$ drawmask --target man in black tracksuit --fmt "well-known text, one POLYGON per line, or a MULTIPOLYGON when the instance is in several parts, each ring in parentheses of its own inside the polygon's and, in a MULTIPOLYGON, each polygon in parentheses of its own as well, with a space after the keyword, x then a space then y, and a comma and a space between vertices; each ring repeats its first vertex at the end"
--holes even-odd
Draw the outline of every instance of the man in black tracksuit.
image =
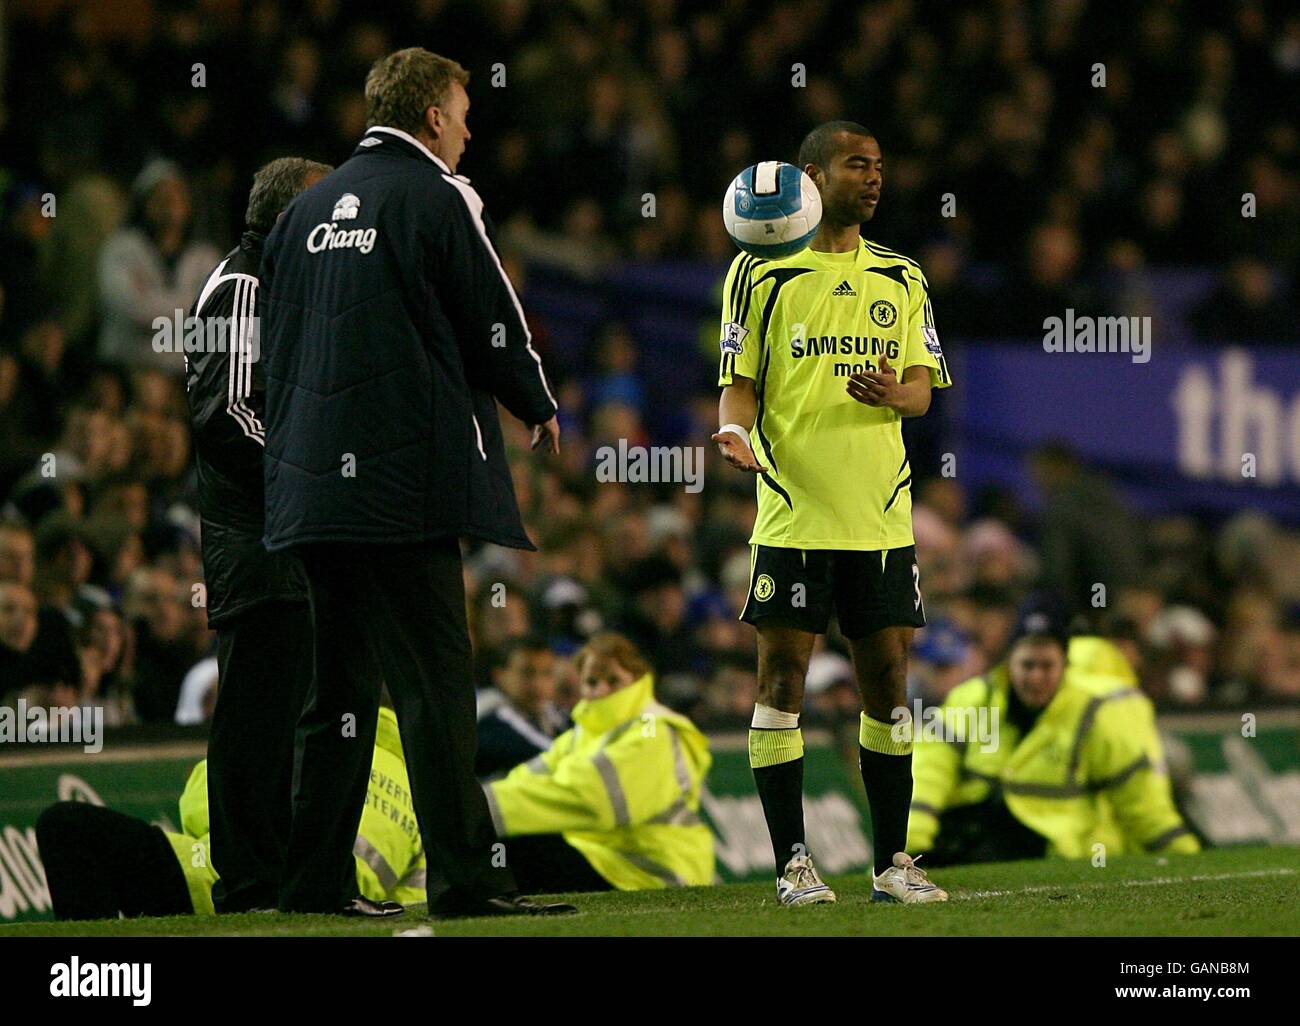
POLYGON ((210 731, 208 759, 209 805, 214 865, 221 876, 212 893, 218 913, 275 907, 287 844, 291 802, 293 726, 304 702, 311 675, 311 628, 305 577, 298 562, 287 554, 269 554, 263 547, 264 382, 260 354, 259 268, 263 243, 280 212, 297 193, 333 169, 301 158, 280 158, 256 172, 240 244, 211 272, 190 312, 191 324, 204 327, 203 344, 186 347, 186 382, 194 435, 208 622, 217 633, 220 688, 210 731))
POLYGON ((261 269, 270 300, 264 350, 267 378, 266 547, 300 553, 308 577, 315 639, 313 689, 297 729, 293 825, 279 907, 285 911, 334 912, 356 889, 351 849, 365 799, 381 678, 391 692, 410 771, 412 796, 426 853, 429 908, 434 915, 531 914, 573 910, 519 898, 510 871, 494 856, 495 832, 475 775, 475 706, 459 536, 531 550, 517 509, 494 398, 533 430, 533 447, 558 451, 557 409, 475 189, 454 171, 466 141, 467 73, 456 63, 417 48, 377 60, 366 81, 369 130, 345 164, 292 203, 268 239, 261 269))

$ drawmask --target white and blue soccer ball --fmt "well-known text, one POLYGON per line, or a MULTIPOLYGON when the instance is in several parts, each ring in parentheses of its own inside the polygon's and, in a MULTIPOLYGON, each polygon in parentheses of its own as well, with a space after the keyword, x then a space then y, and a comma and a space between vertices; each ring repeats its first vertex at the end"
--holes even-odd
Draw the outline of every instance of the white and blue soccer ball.
POLYGON ((820 196, 812 179, 796 166, 779 161, 765 161, 745 169, 730 183, 724 196, 723 215, 727 231, 738 247, 746 253, 768 259, 778 259, 798 253, 809 245, 817 231, 822 217, 822 206, 820 196))

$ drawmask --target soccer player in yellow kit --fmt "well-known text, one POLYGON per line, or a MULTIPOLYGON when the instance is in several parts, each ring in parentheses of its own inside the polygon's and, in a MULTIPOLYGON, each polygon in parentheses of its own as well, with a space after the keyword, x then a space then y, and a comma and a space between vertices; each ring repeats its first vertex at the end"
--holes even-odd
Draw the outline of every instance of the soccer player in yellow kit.
POLYGON ((757 474, 758 512, 753 532, 750 591, 741 617, 758 631, 758 694, 749 740, 750 759, 773 845, 779 901, 788 906, 835 901, 834 893, 820 880, 805 843, 802 802, 803 746, 799 717, 809 659, 817 634, 826 633, 832 608, 850 648, 861 697, 860 767, 871 810, 875 851, 872 900, 912 903, 947 899, 904 852, 912 787, 910 741, 894 740, 892 711, 906 705, 906 661, 914 629, 925 624, 911 520, 911 471, 901 432, 901 419, 926 413, 933 388, 948 387, 951 378, 934 327, 926 280, 916 262, 860 237, 860 227, 874 216, 884 179, 880 146, 866 127, 837 120, 815 128, 802 142, 797 162, 820 190, 824 218, 808 250, 771 261, 742 253, 733 261, 725 283, 719 383, 721 428, 712 437, 733 467, 757 474))

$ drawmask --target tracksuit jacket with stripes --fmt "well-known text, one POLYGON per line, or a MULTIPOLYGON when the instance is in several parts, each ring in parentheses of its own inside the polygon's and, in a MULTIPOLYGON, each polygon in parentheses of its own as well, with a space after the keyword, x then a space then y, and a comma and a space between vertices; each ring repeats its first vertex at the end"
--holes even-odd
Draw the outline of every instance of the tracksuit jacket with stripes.
POLYGON ((378 125, 367 132, 347 162, 292 200, 267 239, 261 269, 267 304, 262 342, 266 387, 266 547, 272 551, 309 543, 418 543, 463 536, 531 550, 520 519, 495 401, 529 426, 548 421, 557 409, 513 287, 505 275, 482 200, 469 182, 406 132, 378 125))
POLYGON ((189 313, 205 330, 205 344, 186 354, 186 383, 193 429, 202 530, 202 547, 209 623, 214 629, 225 625, 237 615, 269 600, 306 601, 305 580, 295 559, 268 553, 263 547, 264 374, 260 356, 261 299, 258 276, 264 236, 249 230, 210 274, 189 313))

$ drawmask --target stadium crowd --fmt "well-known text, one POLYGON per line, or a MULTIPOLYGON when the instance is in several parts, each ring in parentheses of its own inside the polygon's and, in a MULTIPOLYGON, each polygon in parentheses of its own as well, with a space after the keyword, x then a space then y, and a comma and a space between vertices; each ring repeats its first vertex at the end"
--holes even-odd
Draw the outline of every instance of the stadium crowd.
MULTIPOLYGON (((944 338, 1028 335, 1049 311, 1094 309, 1110 275, 1152 265, 1203 265, 1222 273, 1194 321, 1210 339, 1245 329, 1252 342, 1295 345, 1300 239, 1300 136, 1291 113, 1300 108, 1300 14, 1263 2, 1204 5, 1143 0, 1113 19, 1093 3, 750 2, 402 2, 379 14, 332 0, 28 5, 5 14, 0 133, 0 701, 104 705, 109 723, 200 722, 211 707, 215 665, 205 614, 181 356, 152 349, 152 319, 189 308, 203 278, 237 236, 253 168, 286 153, 339 163, 365 130, 361 83, 371 60, 401 44, 433 44, 471 69, 472 141, 464 165, 498 224, 527 308, 526 269, 550 264, 588 281, 627 261, 731 259, 716 202, 733 170, 791 148, 807 127, 865 104, 887 155, 881 234, 927 269, 944 338), (1198 197, 1253 193, 1258 215, 1204 205, 1198 197), (948 191, 959 199, 940 233, 926 205, 948 191), (1066 80, 1104 63, 1105 89, 1066 80), (656 196, 656 217, 640 216, 646 192, 656 196), (803 62, 807 82, 791 88, 792 65, 803 62)), ((1143 518, 1065 446, 1047 444, 1032 459, 1039 498, 968 492, 958 477, 917 479, 914 517, 930 626, 917 636, 914 693, 929 702, 999 658, 1023 598, 1049 588, 1126 645, 1157 703, 1197 707, 1300 700, 1300 532, 1260 516, 1143 518), (1104 608, 1096 608, 1094 583, 1108 584, 1104 608)), ((578 360, 547 363, 560 395, 565 448, 558 465, 530 460, 525 429, 504 417, 521 505, 538 553, 484 547, 470 553, 466 573, 482 686, 500 681, 512 641, 536 635, 563 658, 601 627, 621 629, 652 657, 662 699, 701 722, 735 722, 754 705, 754 634, 736 619, 748 588, 753 481, 726 468, 706 440, 716 427, 716 392, 684 396, 683 409, 705 450, 704 489, 597 481, 592 459, 602 443, 651 444, 635 338, 607 325, 578 360)), ((833 636, 815 658, 808 683, 820 714, 858 716, 849 664, 833 636)), ((561 657, 533 690, 539 704, 571 705, 577 693, 572 667, 561 657)))

